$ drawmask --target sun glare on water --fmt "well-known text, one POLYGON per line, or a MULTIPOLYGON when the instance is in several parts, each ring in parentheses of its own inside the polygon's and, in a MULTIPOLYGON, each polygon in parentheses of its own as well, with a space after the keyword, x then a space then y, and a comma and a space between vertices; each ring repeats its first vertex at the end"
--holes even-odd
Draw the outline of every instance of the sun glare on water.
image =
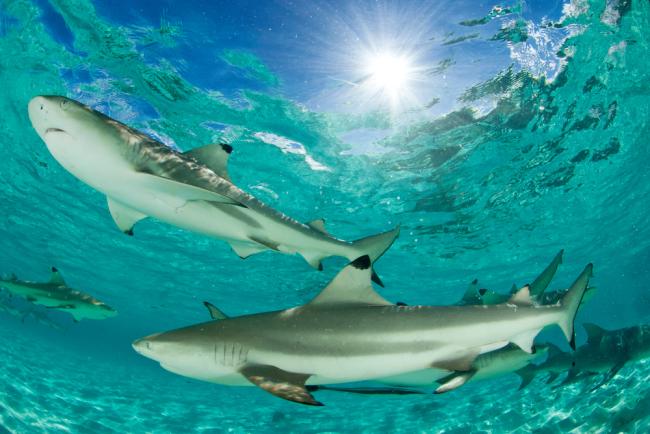
POLYGON ((379 92, 384 92, 393 100, 400 97, 400 91, 404 91, 408 87, 408 83, 412 77, 413 68, 405 57, 399 56, 388 52, 384 52, 369 57, 367 61, 367 85, 379 92))

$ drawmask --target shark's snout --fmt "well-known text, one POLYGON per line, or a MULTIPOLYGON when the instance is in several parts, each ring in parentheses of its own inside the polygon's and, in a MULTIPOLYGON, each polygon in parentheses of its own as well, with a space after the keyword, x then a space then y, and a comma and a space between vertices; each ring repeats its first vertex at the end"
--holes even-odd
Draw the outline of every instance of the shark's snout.
POLYGON ((152 335, 135 340, 132 344, 133 349, 140 354, 144 356, 152 358, 154 350, 154 342, 153 342, 156 337, 160 335, 159 333, 152 335))

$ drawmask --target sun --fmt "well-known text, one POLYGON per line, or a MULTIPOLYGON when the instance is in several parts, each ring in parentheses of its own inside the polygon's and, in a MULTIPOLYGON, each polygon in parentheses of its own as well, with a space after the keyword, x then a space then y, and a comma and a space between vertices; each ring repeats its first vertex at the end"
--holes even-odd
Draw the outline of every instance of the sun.
POLYGON ((377 92, 384 92, 392 99, 400 97, 400 92, 406 90, 411 79, 414 69, 408 58, 389 52, 380 52, 367 57, 365 64, 366 79, 364 84, 377 92))

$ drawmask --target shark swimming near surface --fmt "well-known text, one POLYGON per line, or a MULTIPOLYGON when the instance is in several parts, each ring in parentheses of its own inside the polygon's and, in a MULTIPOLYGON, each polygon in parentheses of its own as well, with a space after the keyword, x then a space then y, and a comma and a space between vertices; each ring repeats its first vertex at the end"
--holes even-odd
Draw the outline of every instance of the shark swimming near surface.
MULTIPOLYGON (((134 224, 148 216, 188 230, 226 241, 238 256, 245 258, 257 253, 269 250, 287 254, 300 254, 313 268, 322 269, 321 260, 331 256, 341 256, 351 260, 367 254, 373 263, 391 246, 399 233, 399 226, 389 231, 350 242, 334 238, 326 230, 322 219, 303 224, 266 205, 233 184, 227 170, 227 161, 233 147, 226 144, 211 144, 180 153, 140 132, 78 102, 61 96, 38 96, 29 101, 28 112, 32 125, 55 159, 68 171, 82 181, 106 195, 110 213, 120 230, 132 236, 134 224)), ((383 284, 373 271, 373 281, 383 284)))
POLYGON ((35 304, 44 306, 48 308, 63 311, 71 314, 76 322, 85 319, 106 319, 117 315, 116 311, 106 304, 87 294, 69 287, 57 269, 52 267, 50 281, 42 283, 18 280, 15 276, 0 279, 0 287, 4 288, 11 294, 20 296, 35 304))
MULTIPOLYGON (((389 302, 373 290, 371 283, 371 259, 366 254, 347 265, 309 304, 279 311, 227 318, 221 311, 215 312, 216 320, 145 337, 135 341, 132 346, 137 352, 160 363, 161 367, 173 373, 209 382, 232 385, 255 385, 281 398, 308 405, 321 405, 308 390, 307 386, 383 379, 405 373, 433 368, 460 373, 473 371, 473 365, 479 356, 513 343, 526 352, 533 352, 533 339, 546 326, 557 324, 574 348, 573 321, 592 273, 592 264, 587 266, 558 304, 545 306, 535 305, 531 300, 528 287, 523 288, 504 304, 488 306, 398 306, 389 302)), ((440 391, 448 391, 463 384, 457 380, 440 391)))
POLYGON ((588 336, 587 342, 572 353, 564 352, 552 344, 547 344, 549 348, 549 357, 545 362, 538 365, 530 365, 516 372, 523 379, 520 388, 526 387, 539 373, 549 373, 546 383, 551 383, 563 373, 568 373, 565 379, 561 382, 560 386, 575 382, 586 377, 602 374, 601 381, 590 390, 595 390, 610 381, 628 362, 641 360, 650 357, 650 325, 640 325, 609 331, 591 323, 583 324, 588 336))

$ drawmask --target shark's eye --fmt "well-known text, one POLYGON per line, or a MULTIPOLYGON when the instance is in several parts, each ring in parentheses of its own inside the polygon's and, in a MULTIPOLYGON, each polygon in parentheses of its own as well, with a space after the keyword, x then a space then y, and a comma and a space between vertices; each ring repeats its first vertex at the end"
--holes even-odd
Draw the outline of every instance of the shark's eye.
POLYGON ((62 100, 60 103, 60 107, 64 110, 66 110, 68 106, 68 100, 62 100))

